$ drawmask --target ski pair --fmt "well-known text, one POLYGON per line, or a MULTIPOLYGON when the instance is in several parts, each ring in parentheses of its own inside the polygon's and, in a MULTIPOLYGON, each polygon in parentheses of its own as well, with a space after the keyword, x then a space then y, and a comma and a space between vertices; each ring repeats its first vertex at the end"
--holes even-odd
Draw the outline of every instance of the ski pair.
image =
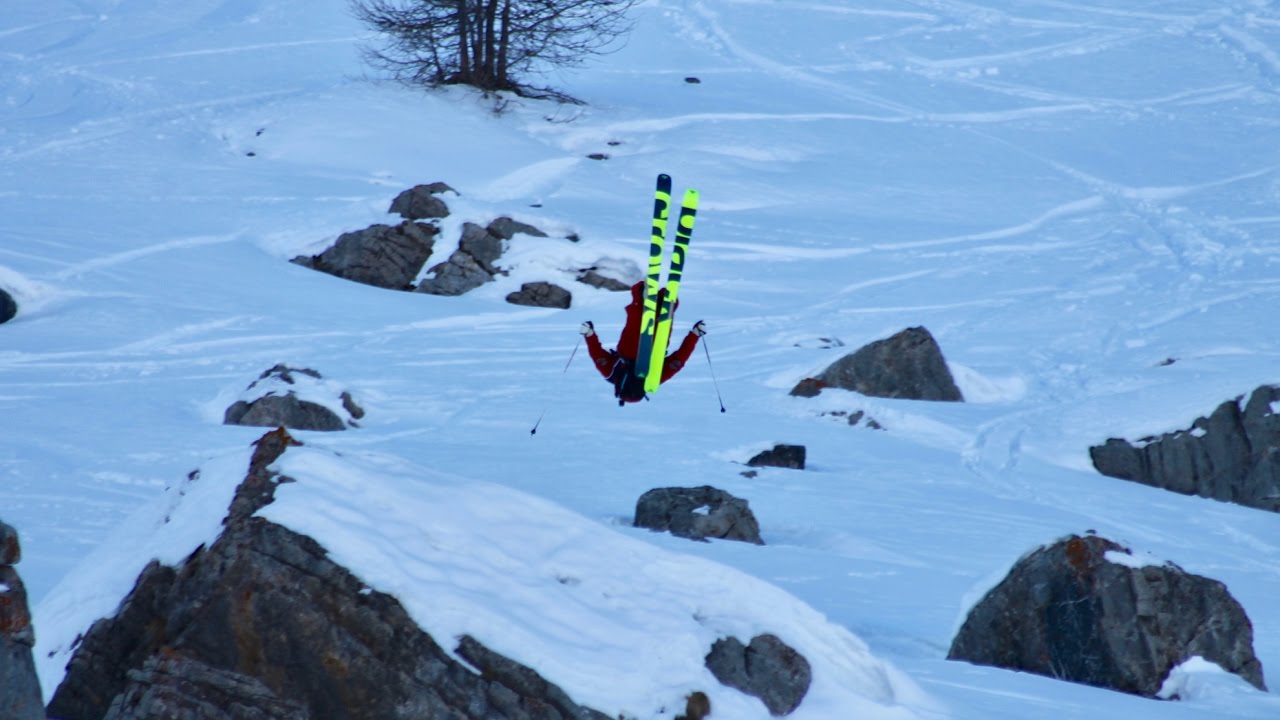
POLYGON ((645 380, 645 393, 655 393, 659 387, 669 341, 674 310, 679 291, 686 254, 697 212, 699 196, 695 189, 687 189, 684 194, 676 225, 674 242, 668 267, 665 295, 660 293, 662 263, 664 256, 671 200, 672 178, 665 174, 660 174, 657 179, 641 327, 640 341, 635 374, 645 380))

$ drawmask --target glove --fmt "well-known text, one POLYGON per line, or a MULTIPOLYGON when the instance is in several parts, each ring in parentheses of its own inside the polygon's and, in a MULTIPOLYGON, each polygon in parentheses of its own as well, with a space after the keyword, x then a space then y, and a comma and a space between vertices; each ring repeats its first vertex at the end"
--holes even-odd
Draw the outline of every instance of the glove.
POLYGON ((706 326, 703 320, 698 320, 693 326, 690 332, 691 332, 698 337, 703 337, 707 332, 706 326))
POLYGON ((582 323, 580 328, 580 332, 583 336, 588 337, 595 335, 594 327, 592 321, 586 321, 582 323))

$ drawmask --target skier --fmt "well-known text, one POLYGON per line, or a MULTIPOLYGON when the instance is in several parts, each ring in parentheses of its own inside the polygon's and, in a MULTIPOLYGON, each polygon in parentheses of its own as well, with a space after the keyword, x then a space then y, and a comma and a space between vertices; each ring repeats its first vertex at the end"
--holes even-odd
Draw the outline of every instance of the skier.
MULTIPOLYGON (((583 322, 580 332, 586 338, 588 349, 596 368, 604 378, 614 385, 615 393, 620 405, 645 399, 644 379, 635 376, 634 371, 640 340, 641 323, 644 307, 644 291, 645 281, 641 281, 631 287, 632 301, 626 308, 626 321, 614 351, 605 350, 595 332, 592 321, 583 322)), ((660 381, 664 383, 682 369, 695 349, 699 338, 706 334, 705 322, 699 320, 694 325, 675 352, 667 355, 661 369, 660 381)), ((662 288, 659 297, 659 306, 665 298, 666 289, 662 288)), ((671 311, 672 316, 679 305, 678 299, 671 311)))

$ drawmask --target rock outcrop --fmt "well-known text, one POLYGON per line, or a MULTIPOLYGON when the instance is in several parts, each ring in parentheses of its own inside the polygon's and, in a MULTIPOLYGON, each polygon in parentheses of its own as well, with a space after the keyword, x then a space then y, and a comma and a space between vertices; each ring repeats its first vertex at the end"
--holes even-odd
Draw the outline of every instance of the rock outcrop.
POLYGON ((274 488, 289 480, 269 468, 294 441, 282 430, 269 433, 258 442, 247 474, 216 542, 199 548, 176 568, 150 563, 113 617, 99 620, 85 633, 49 706, 49 715, 64 720, 268 720, 404 720, 430 718, 465 720, 609 720, 603 714, 578 705, 531 669, 487 649, 473 638, 463 636, 456 650, 472 667, 458 661, 415 623, 395 597, 368 588, 348 570, 334 563, 316 541, 253 514, 274 497, 274 488))
MULTIPOLYGON (((440 220, 450 215, 449 208, 439 195, 455 191, 443 181, 415 186, 400 193, 390 204, 387 213, 399 215, 404 220, 396 225, 374 224, 364 229, 342 234, 333 245, 317 255, 295 257, 291 262, 343 278, 383 288, 445 296, 458 296, 480 287, 507 272, 497 264, 515 234, 546 238, 546 233, 532 225, 502 216, 483 226, 465 222, 457 249, 445 260, 427 269, 425 278, 419 280, 434 249, 440 230, 440 220)), ((568 307, 569 292, 546 282, 531 283, 509 297, 509 302, 550 307, 568 307)))
POLYGON ((318 371, 306 368, 293 368, 280 364, 262 373, 246 390, 247 399, 236 400, 224 413, 224 424, 264 427, 283 427, 296 430, 339 431, 356 425, 356 421, 364 416, 364 411, 354 400, 349 392, 327 391, 319 382, 323 378, 318 371), (341 406, 345 418, 329 405, 341 406), (322 397, 327 393, 333 397, 322 397))
POLYGON ((402 192, 392 201, 387 213, 397 214, 410 221, 422 220, 441 219, 450 215, 449 207, 436 195, 448 192, 457 193, 454 189, 441 181, 428 184, 420 184, 402 192))
POLYGON ((757 454, 747 461, 747 465, 751 467, 776 467, 792 469, 804 469, 806 460, 806 447, 802 445, 778 444, 772 448, 757 454))
POLYGON ((973 608, 952 644, 947 658, 1028 672, 1155 698, 1172 669, 1193 656, 1200 656, 1241 677, 1260 689, 1265 689, 1262 668, 1252 649, 1252 626, 1242 607, 1220 582, 1190 574, 1173 565, 1142 565, 1123 546, 1096 536, 1073 536, 1035 551, 1016 564, 1007 577, 973 608))
POLYGON ((32 654, 35 636, 25 587, 15 567, 21 560, 21 548, 17 531, 11 526, 0 521, 0 718, 16 720, 43 720, 45 716, 40 686, 32 654))
POLYGON ((606 275, 597 266, 579 269, 576 279, 579 282, 596 288, 614 292, 621 292, 628 291, 633 283, 628 283, 613 277, 606 275))
POLYGON ((293 262, 346 279, 388 289, 411 290, 414 281, 431 255, 438 229, 430 224, 407 220, 396 225, 376 224, 362 230, 341 234, 333 246, 314 256, 294 258, 293 262))
POLYGON ((812 675, 809 662, 799 653, 773 634, 756 635, 747 646, 733 636, 715 642, 706 658, 706 667, 723 684, 760 699, 774 716, 785 716, 799 707, 811 684, 812 675))
POLYGON ((704 541, 710 538, 740 541, 763 545, 758 523, 746 500, 738 498, 723 490, 709 486, 691 488, 671 487, 654 489, 646 492, 637 501, 634 526, 668 532, 678 537, 704 541))
POLYGON ((1122 439, 1110 438, 1102 445, 1089 448, 1094 467, 1102 474, 1174 491, 1276 512, 1280 512, 1280 415, 1276 411, 1280 397, 1280 386, 1264 385, 1254 390, 1242 407, 1240 398, 1224 402, 1208 416, 1196 419, 1189 429, 1141 439, 1136 444, 1122 439))
POLYGON ((939 401, 963 401, 963 397, 954 380, 937 343, 928 330, 922 327, 914 327, 902 331, 889 338, 873 342, 835 362, 814 378, 804 378, 791 392, 792 396, 813 397, 826 388, 840 388, 873 397, 939 401))
POLYGON ((449 296, 461 295, 493 280, 495 276, 502 272, 496 264, 506 248, 505 243, 511 236, 504 236, 491 227, 482 227, 473 223, 467 223, 463 225, 462 237, 457 248, 447 260, 430 268, 431 276, 421 281, 416 292, 449 296))
POLYGON ((519 291, 508 294, 506 298, 507 302, 519 305, 565 309, 570 308, 572 301, 572 296, 569 291, 554 284, 545 282, 536 282, 532 283, 524 283, 519 291))

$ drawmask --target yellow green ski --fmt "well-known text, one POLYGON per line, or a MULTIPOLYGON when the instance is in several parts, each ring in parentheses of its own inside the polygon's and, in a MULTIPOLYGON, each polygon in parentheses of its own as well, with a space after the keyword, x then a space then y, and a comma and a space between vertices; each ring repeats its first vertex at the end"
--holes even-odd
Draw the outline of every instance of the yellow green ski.
MULTIPOLYGON (((650 365, 658 321, 658 299, 660 287, 662 263, 671 196, 672 181, 669 175, 661 174, 657 177, 651 234, 650 249, 645 283, 644 306, 642 313, 639 343, 634 373, 636 377, 646 378, 650 365)), ((662 374, 660 364, 657 375, 662 374)))
MULTIPOLYGON (((657 291, 658 279, 654 266, 653 249, 651 245, 650 270, 646 284, 646 292, 650 291, 654 302, 656 327, 652 336, 650 354, 645 374, 641 375, 645 380, 645 392, 651 394, 656 392, 660 384, 670 337, 675 304, 678 298, 684 264, 698 208, 699 195, 697 190, 687 189, 684 194, 676 228, 675 242, 672 251, 667 274, 666 292, 659 304, 657 291)), ((639 362, 643 363, 646 336, 642 333, 639 362)), ((670 178, 662 174, 659 179, 666 178, 669 200, 670 178)), ((649 307, 649 294, 646 298, 646 315, 649 307)), ((642 323, 642 329, 650 327, 649 323, 642 323)), ((654 233, 659 230, 655 221, 654 233)), ((659 260, 661 259, 661 246, 659 245, 659 260)), ((664 217, 663 225, 664 231, 666 223, 664 217)))

